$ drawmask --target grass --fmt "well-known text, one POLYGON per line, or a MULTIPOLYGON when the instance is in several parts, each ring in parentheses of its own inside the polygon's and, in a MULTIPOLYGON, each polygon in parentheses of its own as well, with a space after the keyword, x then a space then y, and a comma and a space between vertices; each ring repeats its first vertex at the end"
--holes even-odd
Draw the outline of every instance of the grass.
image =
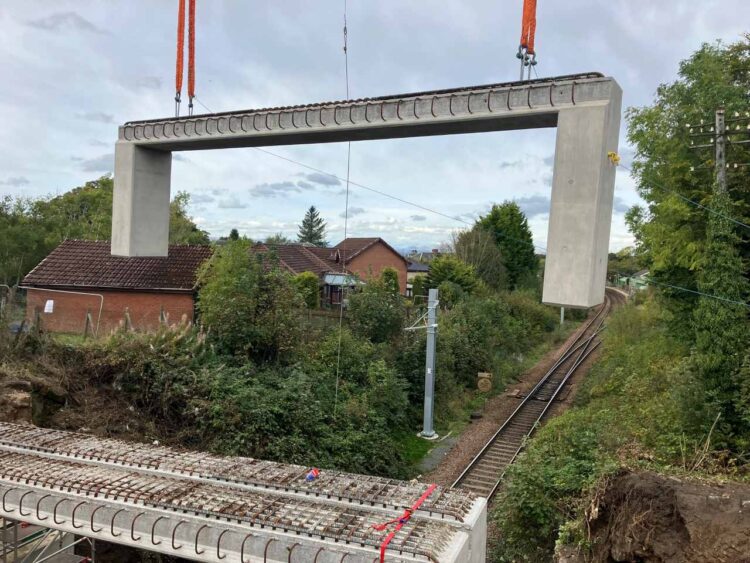
MULTIPOLYGON (((572 332, 580 326, 580 321, 566 321, 563 326, 548 334, 545 339, 522 358, 520 362, 513 364, 512 370, 505 373, 500 377, 493 377, 493 386, 491 391, 487 393, 482 393, 475 389, 464 389, 452 399, 443 417, 438 416, 435 427, 437 433, 441 436, 452 435, 458 437, 469 425, 471 413, 483 410, 486 403, 489 399, 505 391, 509 385, 518 381, 521 375, 533 367, 551 350, 567 339, 572 332)), ((416 433, 405 433, 398 436, 397 440, 402 451, 410 465, 416 468, 437 444, 416 436, 416 433)))

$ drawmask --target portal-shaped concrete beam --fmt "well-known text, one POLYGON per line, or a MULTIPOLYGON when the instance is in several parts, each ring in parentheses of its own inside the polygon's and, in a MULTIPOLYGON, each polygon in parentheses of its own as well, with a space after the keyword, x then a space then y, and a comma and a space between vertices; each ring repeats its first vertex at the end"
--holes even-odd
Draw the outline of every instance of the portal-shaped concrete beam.
POLYGON ((167 253, 169 208, 171 151, 367 140, 549 127, 558 127, 548 240, 548 249, 543 301, 571 307, 591 307, 603 300, 614 185, 614 169, 607 159, 607 151, 617 151, 622 91, 614 80, 595 73, 566 77, 299 106, 130 122, 120 127, 116 151, 112 254, 128 256, 163 256, 167 253))

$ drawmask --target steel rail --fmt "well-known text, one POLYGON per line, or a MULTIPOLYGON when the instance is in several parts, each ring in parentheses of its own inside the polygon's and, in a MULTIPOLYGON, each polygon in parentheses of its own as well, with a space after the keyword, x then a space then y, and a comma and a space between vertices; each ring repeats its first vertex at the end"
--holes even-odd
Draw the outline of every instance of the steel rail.
MULTIPOLYGON (((487 498, 492 498, 500 484, 507 468, 513 463, 524 446, 529 436, 534 432, 565 385, 578 368, 600 343, 591 345, 603 329, 603 323, 612 306, 612 299, 606 294, 605 301, 593 318, 589 320, 576 338, 567 347, 560 357, 536 384, 471 461, 454 482, 450 488, 462 487, 475 470, 483 470, 482 463, 486 455, 512 423, 516 423, 522 414, 529 415, 531 401, 542 401, 546 403, 543 409, 525 429, 515 450, 503 467, 494 484, 486 494, 487 498), (554 381, 553 377, 559 374, 560 368, 574 357, 571 366, 566 369, 560 381, 556 383, 552 394, 546 399, 538 396, 543 387, 554 381)), ((465 487, 476 492, 476 488, 465 487)), ((491 465, 498 465, 497 461, 491 465)))

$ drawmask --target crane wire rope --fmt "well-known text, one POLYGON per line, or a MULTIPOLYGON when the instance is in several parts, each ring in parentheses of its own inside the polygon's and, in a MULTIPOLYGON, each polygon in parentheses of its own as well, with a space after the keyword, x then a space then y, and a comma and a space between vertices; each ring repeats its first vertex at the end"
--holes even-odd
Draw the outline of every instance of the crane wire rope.
MULTIPOLYGON (((342 271, 341 274, 341 287, 339 309, 339 321, 337 350, 335 387, 333 415, 334 421, 336 420, 340 378, 341 351, 343 330, 344 298, 348 280, 346 269, 346 242, 348 234, 348 220, 350 185, 351 141, 347 142, 347 159, 345 185, 344 235, 343 239, 344 243, 340 255, 342 271)), ((343 32, 343 46, 345 69, 346 99, 350 98, 349 83, 348 52, 347 0, 343 0, 343 19, 344 23, 343 32)))

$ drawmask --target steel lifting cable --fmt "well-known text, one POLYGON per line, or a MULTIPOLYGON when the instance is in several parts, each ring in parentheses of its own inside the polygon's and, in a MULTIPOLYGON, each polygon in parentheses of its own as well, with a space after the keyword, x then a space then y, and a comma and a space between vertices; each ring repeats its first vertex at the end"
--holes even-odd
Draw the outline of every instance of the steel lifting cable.
MULTIPOLYGON (((346 244, 343 245, 340 256, 342 268, 340 301, 339 306, 340 310, 339 315, 339 329, 337 349, 336 374, 333 416, 336 420, 338 396, 340 379, 340 367, 343 324, 344 295, 347 279, 345 254, 346 256, 346 244)), ((351 141, 347 142, 347 162, 345 184, 344 238, 345 243, 348 235, 348 217, 350 185, 351 141)), ((344 6, 343 17, 344 21, 343 34, 343 45, 345 68, 346 98, 348 101, 350 96, 349 87, 348 53, 347 0, 344 0, 344 6)))

